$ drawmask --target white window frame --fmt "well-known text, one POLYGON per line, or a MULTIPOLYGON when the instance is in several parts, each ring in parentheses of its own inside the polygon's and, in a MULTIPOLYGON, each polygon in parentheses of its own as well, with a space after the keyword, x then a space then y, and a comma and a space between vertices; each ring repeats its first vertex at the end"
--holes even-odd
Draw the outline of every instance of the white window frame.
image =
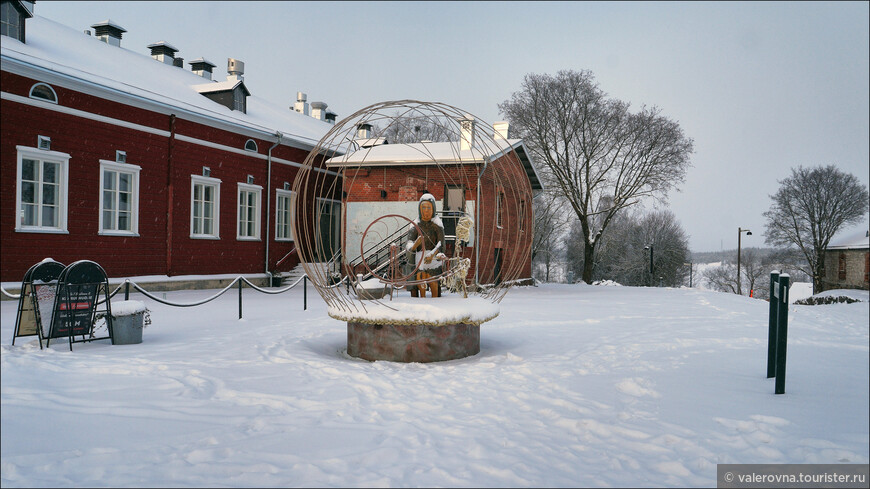
MULTIPOLYGON (((99 160, 100 164, 99 207, 99 234, 104 235, 127 236, 139 236, 138 232, 139 210, 139 177, 141 166, 123 163, 119 163, 107 160, 99 160), (105 229, 104 214, 104 204, 105 186, 104 177, 106 171, 128 174, 132 176, 131 183, 130 222, 131 230, 105 229)), ((114 189, 116 196, 120 192, 119 188, 114 189)), ((117 206, 119 201, 116 197, 116 216, 118 211, 117 206)))
POLYGON ((260 224, 261 216, 262 186, 238 182, 237 187, 237 218, 236 222, 237 240, 246 241, 260 241, 261 226, 260 224), (240 228, 242 221, 242 196, 247 193, 254 193, 255 195, 253 225, 253 234, 250 236, 246 235, 242 235, 240 228))
MULTIPOLYGON (((46 233, 67 234, 68 194, 68 181, 70 155, 66 153, 22 146, 16 146, 17 154, 16 199, 16 207, 15 232, 46 233), (57 201, 57 226, 27 225, 22 224, 23 215, 22 198, 22 172, 24 159, 37 160, 40 164, 40 176, 42 172, 42 165, 46 162, 60 164, 57 201)), ((41 216, 42 205, 41 201, 42 191, 38 188, 37 217, 41 216)))
POLYGON ((292 226, 293 226, 292 211, 292 201, 294 192, 292 191, 280 189, 276 189, 275 231, 275 241, 288 242, 293 241, 292 226), (279 235, 279 231, 281 228, 280 218, 282 213, 280 211, 279 205, 282 198, 287 198, 287 204, 286 213, 288 217, 287 228, 287 236, 285 237, 279 235))
POLYGON ((49 85, 45 83, 40 82, 33 85, 30 90, 28 96, 33 99, 43 101, 49 103, 58 104, 58 98, 57 94, 53 88, 49 85), (34 96, 34 92, 37 88, 45 86, 51 93, 54 99, 49 99, 35 95, 34 96))
POLYGON ((191 175, 190 212, 190 238, 195 239, 211 239, 216 240, 220 239, 220 188, 221 180, 216 178, 208 177, 204 177, 200 175, 191 175), (214 186, 214 198, 213 209, 214 213, 213 220, 213 233, 209 234, 202 233, 194 234, 194 225, 195 185, 214 186))

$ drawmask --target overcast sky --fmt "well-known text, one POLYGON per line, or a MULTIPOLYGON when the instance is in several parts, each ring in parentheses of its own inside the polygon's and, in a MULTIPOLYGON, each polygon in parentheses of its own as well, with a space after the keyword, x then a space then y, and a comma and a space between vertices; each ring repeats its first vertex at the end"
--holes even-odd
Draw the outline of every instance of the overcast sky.
POLYGON ((107 18, 126 29, 121 46, 148 55, 147 45, 162 40, 174 45, 186 62, 202 56, 217 65, 214 78, 223 80, 228 56, 245 62, 246 86, 256 95, 290 108, 299 90, 308 93, 308 101, 325 101, 340 119, 368 105, 388 100, 411 99, 448 103, 491 123, 502 119, 497 106, 519 89, 527 73, 555 73, 560 70, 590 70, 608 95, 639 106, 658 106, 665 116, 677 121, 696 145, 691 167, 679 193, 673 191, 668 203, 688 234, 693 252, 736 248, 738 227, 751 229, 754 235, 743 238, 743 246, 764 246, 764 217, 780 180, 789 176, 791 167, 833 164, 870 185, 870 74, 868 45, 870 18, 867 2, 677 3, 635 2, 183 2, 89 2, 37 1, 35 13, 82 31, 107 18))

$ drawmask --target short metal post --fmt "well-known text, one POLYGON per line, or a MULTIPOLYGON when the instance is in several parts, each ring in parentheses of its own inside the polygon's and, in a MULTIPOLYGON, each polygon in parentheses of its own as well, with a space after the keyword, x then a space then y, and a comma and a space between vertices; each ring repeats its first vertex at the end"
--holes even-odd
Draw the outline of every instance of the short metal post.
POLYGON ((238 279, 238 288, 239 294, 238 298, 239 304, 239 319, 242 319, 242 290, 243 284, 241 279, 238 279))
POLYGON ((304 306, 304 310, 307 310, 307 275, 303 275, 303 292, 304 306))
POLYGON ((126 279, 125 282, 125 293, 124 295, 125 301, 129 300, 129 297, 130 283, 129 279, 126 279))
POLYGON ((775 394, 785 394, 786 365, 787 336, 788 324, 788 308, 789 284, 790 276, 787 274, 781 274, 779 278, 780 298, 778 309, 777 345, 776 354, 776 365, 775 394))
POLYGON ((776 349, 777 327, 777 319, 779 299, 779 276, 780 272, 777 270, 770 273, 769 312, 768 353, 767 362, 767 378, 773 378, 776 373, 776 349))

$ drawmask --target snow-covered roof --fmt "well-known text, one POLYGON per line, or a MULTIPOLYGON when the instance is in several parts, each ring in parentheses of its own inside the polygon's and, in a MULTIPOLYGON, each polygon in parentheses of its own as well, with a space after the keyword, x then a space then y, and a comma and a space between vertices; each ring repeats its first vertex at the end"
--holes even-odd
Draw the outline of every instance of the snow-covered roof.
MULTIPOLYGON (((156 61, 149 54, 137 52, 122 46, 112 46, 93 37, 37 15, 27 21, 26 45, 8 36, 0 36, 0 54, 3 70, 116 101, 167 114, 173 113, 192 120, 256 137, 270 138, 279 130, 283 135, 282 143, 310 149, 334 126, 328 123, 286 108, 286 104, 272 103, 254 95, 249 96, 246 105, 247 113, 232 110, 202 95, 197 86, 205 85, 202 77, 191 71, 156 61)), ((146 46, 133 48, 144 51, 146 46)))
POLYGON ((870 231, 860 231, 836 239, 831 242, 827 248, 829 250, 858 249, 866 249, 870 248, 870 231))
POLYGON ((426 142, 402 144, 383 144, 367 147, 328 159, 325 165, 332 168, 367 166, 395 166, 472 163, 471 164, 483 163, 488 156, 491 162, 515 149, 530 179, 533 191, 542 189, 541 183, 534 165, 529 157, 521 139, 498 139, 494 140, 478 140, 470 149, 461 149, 457 142, 426 142))
POLYGON ((189 61, 190 64, 195 64, 200 63, 208 65, 212 67, 216 67, 216 65, 205 59, 201 57, 200 57, 193 60, 189 61))
POLYGON ((128 31, 115 22, 110 19, 106 19, 106 20, 92 24, 91 27, 93 28, 97 27, 102 26, 110 27, 116 29, 121 32, 126 32, 128 31))
POLYGON ((150 44, 146 47, 150 49, 153 48, 158 47, 162 47, 167 48, 173 51, 177 52, 178 50, 176 47, 169 43, 161 40, 155 43, 150 44))
POLYGON ((220 82, 212 82, 192 86, 193 89, 200 93, 210 93, 220 91, 231 91, 244 82, 240 79, 236 79, 234 80, 227 80, 220 82))

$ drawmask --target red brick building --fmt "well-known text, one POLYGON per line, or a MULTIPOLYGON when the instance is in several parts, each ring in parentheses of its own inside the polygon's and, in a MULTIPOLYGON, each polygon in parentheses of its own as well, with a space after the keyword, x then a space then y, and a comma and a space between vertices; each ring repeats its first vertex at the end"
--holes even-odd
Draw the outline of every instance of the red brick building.
POLYGON ((456 216, 466 214, 476 222, 471 238, 460 250, 462 256, 471 259, 469 282, 474 276, 480 284, 498 283, 505 278, 504 270, 519 270, 518 279, 531 279, 531 242, 533 231, 532 198, 542 187, 535 168, 523 143, 518 139, 506 139, 507 123, 496 123, 494 128, 480 128, 470 118, 462 125, 469 130, 462 134, 458 143, 444 142, 435 143, 391 144, 368 138, 363 129, 359 140, 380 143, 327 160, 327 167, 343 173, 344 208, 346 263, 357 264, 361 253, 360 243, 367 227, 380 216, 398 214, 412 220, 417 218, 418 199, 425 193, 431 193, 436 199, 436 211, 444 223, 446 255, 454 257, 456 216), (479 131, 489 131, 485 138, 479 131))
MULTIPOLYGON (((227 80, 212 80, 213 63, 199 57, 186 70, 176 48, 163 40, 148 46, 151 56, 122 47, 123 28, 108 20, 92 25, 94 32, 81 32, 32 14, 32 3, 3 0, 2 71, 2 90, 0 136, 0 282, 19 282, 30 266, 48 257, 67 264, 84 258, 99 263, 110 277, 242 274, 268 274, 290 270, 298 263, 292 242, 290 204, 292 181, 309 151, 332 126, 335 116, 319 101, 308 105, 305 94, 298 93, 295 110, 257 98, 244 83, 244 63, 229 58, 227 80)), ((323 169, 329 176, 338 177, 337 173, 323 169)))

